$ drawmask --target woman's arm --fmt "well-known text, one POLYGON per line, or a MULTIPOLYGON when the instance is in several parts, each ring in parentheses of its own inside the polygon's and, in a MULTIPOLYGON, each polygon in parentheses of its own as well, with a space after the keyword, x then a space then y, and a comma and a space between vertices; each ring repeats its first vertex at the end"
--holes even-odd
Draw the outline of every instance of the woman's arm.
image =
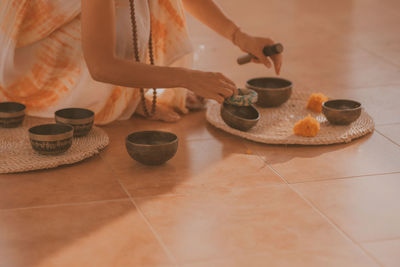
POLYGON ((82 0, 82 12, 81 16, 82 30, 82 44, 84 57, 90 73, 95 80, 102 82, 114 84, 128 87, 141 88, 162 88, 183 87, 188 89, 203 97, 214 99, 220 102, 225 98, 231 96, 236 89, 234 83, 219 73, 203 72, 180 68, 155 66, 118 58, 115 55, 115 44, 116 40, 115 27, 115 9, 113 0, 82 0))
MULTIPOLYGON (((185 9, 191 13, 195 17, 203 23, 221 35, 232 41, 236 45, 244 51, 252 54, 258 58, 254 61, 262 63, 269 68, 271 67, 271 63, 267 56, 263 56, 262 50, 265 46, 274 44, 274 41, 269 38, 253 37, 241 31, 239 27, 234 24, 222 11, 213 0, 182 0, 184 4, 185 9)), ((276 73, 279 74, 282 62, 282 55, 278 54, 270 57, 273 61, 276 73)))

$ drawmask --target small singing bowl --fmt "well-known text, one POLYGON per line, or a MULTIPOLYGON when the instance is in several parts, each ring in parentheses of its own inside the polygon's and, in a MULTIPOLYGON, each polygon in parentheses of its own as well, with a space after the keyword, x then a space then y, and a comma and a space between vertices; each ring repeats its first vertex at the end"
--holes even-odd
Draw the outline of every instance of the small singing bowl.
POLYGON ((25 115, 25 105, 15 102, 3 102, 1 103, 0 104, 0 127, 9 128, 13 128, 17 127, 21 125, 24 119, 25 115))
POLYGON ((88 134, 92 128, 94 121, 94 112, 90 110, 81 108, 65 108, 67 109, 62 109, 55 112, 55 119, 57 123, 66 124, 71 125, 74 129, 74 136, 77 137, 84 136, 88 134))
POLYGON ((125 142, 127 151, 132 158, 137 161, 143 164, 148 165, 160 165, 171 159, 175 154, 177 150, 178 146, 178 137, 174 134, 169 132, 159 131, 143 131, 132 133, 126 137, 126 142, 125 142))
POLYGON ((222 118, 226 124, 235 129, 243 131, 247 131, 257 124, 260 118, 260 115, 257 109, 253 105, 245 106, 237 106, 226 103, 221 104, 221 109, 220 113, 222 118))
POLYGON ((292 93, 292 82, 288 80, 280 78, 266 77, 256 78, 248 80, 246 84, 246 88, 252 89, 256 91, 258 95, 258 99, 256 104, 261 107, 276 107, 281 105, 287 101, 290 97, 292 93))
POLYGON ((53 155, 62 153, 66 151, 70 148, 72 144, 73 134, 73 127, 69 125, 63 124, 53 123, 55 124, 44 124, 33 127, 29 129, 29 135, 32 148, 37 152, 41 154, 48 155, 53 155))
POLYGON ((361 103, 351 100, 337 99, 339 100, 330 100, 323 103, 322 107, 322 111, 328 121, 332 124, 343 125, 347 125, 353 122, 358 119, 361 114, 362 106, 361 108, 361 103))

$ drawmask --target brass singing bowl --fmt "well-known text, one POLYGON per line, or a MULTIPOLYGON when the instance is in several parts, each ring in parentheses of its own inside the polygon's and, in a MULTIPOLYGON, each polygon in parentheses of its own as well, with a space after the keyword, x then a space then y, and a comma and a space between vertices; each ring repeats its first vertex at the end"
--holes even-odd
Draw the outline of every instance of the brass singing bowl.
POLYGON ((77 137, 84 136, 88 134, 92 128, 94 121, 94 112, 90 110, 81 108, 65 108, 67 109, 62 109, 55 112, 55 119, 57 123, 60 123, 70 125, 74 128, 74 136, 77 137))
POLYGON ((225 123, 231 127, 243 131, 247 131, 256 125, 260 119, 260 115, 257 109, 253 105, 245 106, 237 106, 226 103, 223 103, 221 106, 220 114, 225 123))
POLYGON ((15 102, 3 102, 1 103, 0 104, 0 127, 9 128, 13 128, 17 127, 21 125, 24 119, 25 115, 25 105, 15 102))
POLYGON ((290 97, 292 93, 292 82, 288 80, 280 78, 268 77, 262 77, 260 78, 255 78, 251 79, 246 82, 246 87, 256 91, 258 95, 258 99, 256 104, 261 107, 276 107, 281 105, 287 101, 290 97))
POLYGON ((62 153, 66 151, 70 148, 72 144, 73 134, 73 127, 69 125, 63 124, 53 123, 55 124, 44 124, 33 127, 29 129, 29 135, 32 148, 37 152, 41 154, 48 155, 53 155, 62 153))
POLYGON ((141 131, 132 133, 126 137, 126 147, 127 151, 132 158, 137 161, 143 164, 148 165, 160 165, 171 159, 176 153, 178 146, 178 137, 174 134, 169 132, 159 131, 141 131))
POLYGON ((360 117, 362 109, 361 103, 352 100, 340 99, 335 100, 330 100, 323 103, 322 107, 322 111, 327 119, 331 124, 342 125, 347 125, 355 121, 360 117))

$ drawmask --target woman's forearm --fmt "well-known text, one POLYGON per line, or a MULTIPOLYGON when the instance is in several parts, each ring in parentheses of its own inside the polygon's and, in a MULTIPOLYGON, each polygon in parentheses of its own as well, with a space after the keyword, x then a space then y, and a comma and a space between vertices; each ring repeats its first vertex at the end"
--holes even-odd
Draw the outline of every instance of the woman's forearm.
POLYGON ((186 87, 187 83, 186 78, 190 77, 190 70, 182 68, 158 66, 155 66, 142 63, 138 63, 128 60, 118 58, 114 58, 109 60, 101 62, 95 66, 89 67, 89 70, 93 79, 100 82, 109 83, 122 86, 136 88, 163 88, 186 87))
POLYGON ((182 0, 184 5, 185 9, 196 18, 219 34, 232 41, 233 36, 235 32, 238 28, 233 21, 230 20, 222 11, 216 3, 212 0, 182 0))

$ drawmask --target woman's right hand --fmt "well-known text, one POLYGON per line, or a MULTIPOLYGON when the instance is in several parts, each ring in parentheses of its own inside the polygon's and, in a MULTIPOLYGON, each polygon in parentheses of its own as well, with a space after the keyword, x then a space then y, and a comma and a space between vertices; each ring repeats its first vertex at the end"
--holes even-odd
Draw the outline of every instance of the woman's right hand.
POLYGON ((183 86, 193 92, 197 95, 209 99, 213 99, 220 103, 224 102, 224 99, 229 97, 237 93, 237 88, 234 82, 227 78, 221 73, 199 71, 195 70, 186 70, 184 73, 184 79, 183 86))

